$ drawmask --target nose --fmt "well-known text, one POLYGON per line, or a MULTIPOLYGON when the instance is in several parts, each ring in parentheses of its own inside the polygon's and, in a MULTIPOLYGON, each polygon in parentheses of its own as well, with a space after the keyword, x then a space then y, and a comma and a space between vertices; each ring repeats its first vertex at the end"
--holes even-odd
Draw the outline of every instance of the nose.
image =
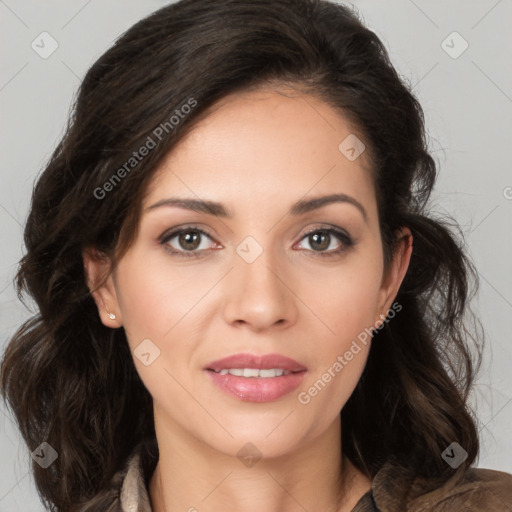
POLYGON ((271 254, 271 250, 266 250, 252 263, 247 262, 234 253, 234 267, 224 280, 224 315, 226 322, 236 327, 246 326, 255 332, 259 332, 272 328, 288 328, 297 321, 297 297, 293 291, 294 285, 292 274, 284 269, 284 262, 278 262, 271 254))

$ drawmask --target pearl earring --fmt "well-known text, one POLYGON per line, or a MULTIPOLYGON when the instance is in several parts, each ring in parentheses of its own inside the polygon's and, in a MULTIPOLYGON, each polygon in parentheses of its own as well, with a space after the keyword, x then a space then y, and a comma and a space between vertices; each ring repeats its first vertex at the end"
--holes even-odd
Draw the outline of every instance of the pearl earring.
POLYGON ((116 315, 112 313, 108 313, 109 318, 113 320, 116 318, 116 315))

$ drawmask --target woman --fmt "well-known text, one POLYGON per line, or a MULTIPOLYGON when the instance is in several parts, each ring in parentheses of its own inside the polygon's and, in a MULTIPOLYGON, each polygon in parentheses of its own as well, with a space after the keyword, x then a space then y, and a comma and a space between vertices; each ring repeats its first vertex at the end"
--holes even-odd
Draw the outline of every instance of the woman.
POLYGON ((444 220, 428 216, 427 201, 436 177, 436 167, 426 147, 421 107, 395 72, 379 39, 346 7, 324 1, 302 0, 184 0, 163 8, 134 26, 92 66, 81 86, 70 125, 35 188, 25 234, 27 252, 20 265, 16 284, 35 298, 41 313, 21 327, 9 344, 2 365, 2 392, 15 414, 34 459, 34 480, 47 508, 62 511, 322 511, 511 510, 512 475, 473 467, 479 448, 476 428, 466 401, 479 361, 471 358, 466 318, 473 267, 444 220))

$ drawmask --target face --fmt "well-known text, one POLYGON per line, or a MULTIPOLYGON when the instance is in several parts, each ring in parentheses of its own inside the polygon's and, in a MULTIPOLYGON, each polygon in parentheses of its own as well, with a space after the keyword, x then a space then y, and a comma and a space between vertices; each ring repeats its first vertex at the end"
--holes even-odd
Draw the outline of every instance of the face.
MULTIPOLYGON (((124 326, 139 375, 154 399, 155 420, 172 436, 190 436, 221 452, 233 455, 249 440, 268 456, 283 454, 315 439, 334 424, 362 374, 371 342, 366 333, 391 306, 410 260, 410 244, 399 251, 389 275, 383 276, 383 255, 374 187, 364 164, 364 153, 356 159, 339 145, 355 132, 339 114, 316 98, 296 94, 291 98, 268 88, 227 97, 176 146, 159 168, 145 198, 137 238, 105 284, 95 294, 103 323, 111 327, 124 326), (240 377, 225 370, 259 367, 270 371, 240 377), (226 357, 243 354, 245 360, 213 363, 226 357), (105 310, 116 313, 116 320, 109 319, 105 310), (331 200, 311 202, 326 197, 331 200)), ((93 261, 86 260, 89 277, 97 270, 93 261)))

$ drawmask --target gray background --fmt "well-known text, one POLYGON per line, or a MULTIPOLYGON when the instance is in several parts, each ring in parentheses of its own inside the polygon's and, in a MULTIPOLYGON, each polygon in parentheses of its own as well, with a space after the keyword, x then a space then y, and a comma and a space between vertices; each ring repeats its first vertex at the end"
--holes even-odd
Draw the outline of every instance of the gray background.
MULTIPOLYGON (((508 20, 512 20, 512 2, 508 0, 434 0, 354 1, 369 26, 381 37, 401 75, 410 83, 424 108, 431 147, 442 168, 433 203, 437 212, 451 214, 460 222, 481 278, 481 289, 474 306, 481 316, 489 339, 482 371, 470 401, 477 411, 482 448, 478 466, 512 472, 512 343, 508 323, 512 315, 512 236, 512 175, 510 161, 512 122, 512 40, 508 20)), ((155 0, 66 1, 0 0, 0 40, 1 56, 0 87, 1 131, 0 246, 0 351, 14 331, 30 315, 15 297, 12 280, 23 250, 22 227, 27 214, 33 182, 63 133, 72 98, 85 72, 119 35, 142 17, 168 3, 155 0), (33 41, 42 46, 40 35, 45 30, 58 42, 58 49, 45 60, 30 47, 33 41)), ((0 512, 42 511, 29 469, 30 456, 14 426, 14 420, 1 403, 0 413, 0 512)))

